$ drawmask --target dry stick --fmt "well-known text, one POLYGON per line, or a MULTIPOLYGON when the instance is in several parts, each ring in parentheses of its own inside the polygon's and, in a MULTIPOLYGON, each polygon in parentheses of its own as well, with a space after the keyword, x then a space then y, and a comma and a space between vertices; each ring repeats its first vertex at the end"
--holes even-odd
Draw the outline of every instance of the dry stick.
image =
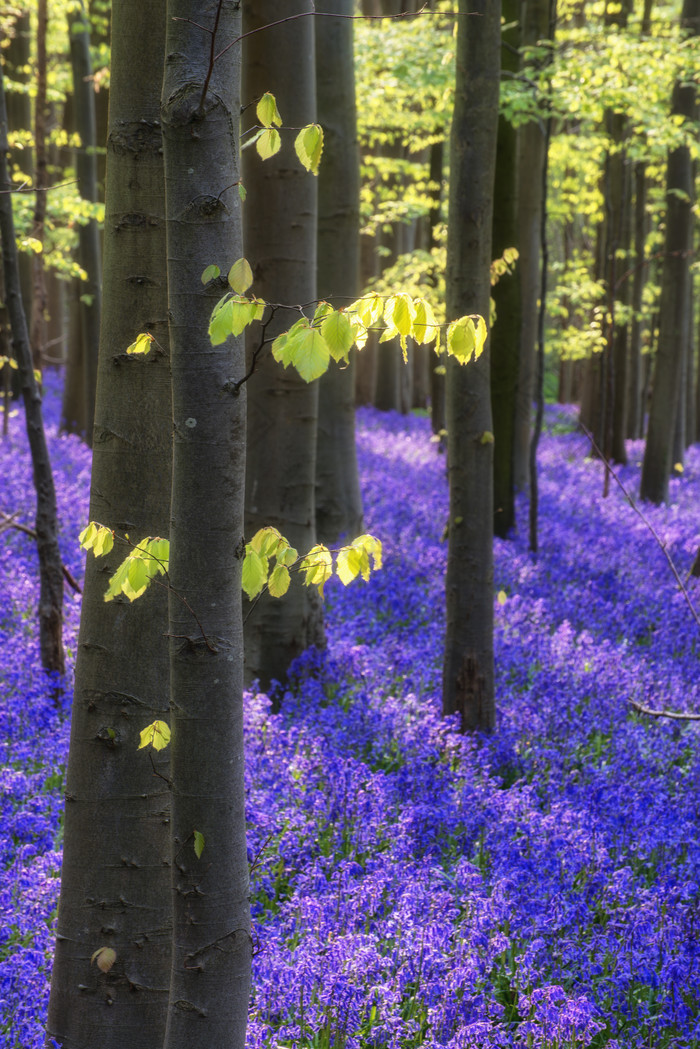
MULTIPOLYGON (((632 497, 615 471, 610 468, 610 474, 622 492, 629 505, 642 521, 663 553, 680 590, 685 600, 694 621, 700 630, 700 616, 668 550, 667 546, 662 540, 653 526, 632 497)), ((700 714, 690 714, 670 711, 665 709, 656 709, 647 707, 628 697, 628 702, 634 709, 646 715, 656 717, 665 717, 677 720, 700 720, 700 714)), ((598 455, 602 454, 592 434, 580 421, 578 426, 585 435, 598 455)))
MULTIPOLYGON (((0 534, 8 530, 13 529, 28 535, 36 541, 37 537, 36 530, 16 520, 16 514, 8 515, 0 510, 0 534)), ((81 594, 82 589, 66 565, 62 563, 62 570, 65 580, 76 593, 81 594)))

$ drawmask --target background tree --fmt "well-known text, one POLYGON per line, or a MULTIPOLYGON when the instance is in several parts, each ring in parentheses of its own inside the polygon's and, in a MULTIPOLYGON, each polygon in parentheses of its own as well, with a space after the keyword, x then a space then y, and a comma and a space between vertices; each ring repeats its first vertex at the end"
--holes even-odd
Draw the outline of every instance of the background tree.
MULTIPOLYGON (((315 543, 315 480, 318 385, 305 383, 293 369, 282 369, 265 347, 256 354, 254 373, 248 383, 248 443, 246 470, 246 536, 252 536, 262 526, 276 526, 297 550, 309 550, 315 543)), ((244 210, 244 251, 253 268, 255 293, 269 303, 283 304, 265 326, 266 341, 287 330, 303 309, 314 311, 316 297, 316 180, 303 168, 293 149, 294 131, 284 132, 281 150, 263 165, 253 148, 243 153, 243 180, 247 195, 244 210)), ((290 16, 311 14, 311 0, 249 0, 244 5, 243 97, 247 114, 254 114, 255 104, 266 91, 276 96, 285 127, 299 128, 315 121, 314 19, 290 16)), ((265 594, 246 615, 246 668, 248 679, 259 678, 265 688, 274 679, 284 681, 289 663, 309 645, 322 640, 320 608, 314 596, 297 579, 282 603, 265 594)), ((249 362, 258 348, 254 331, 248 344, 249 362)))
MULTIPOLYGON (((317 118, 324 131, 324 154, 318 177, 317 296, 341 308, 359 295, 359 256, 360 186, 353 51, 353 0, 326 0, 314 20, 315 38, 317 118)), ((362 530, 362 507, 355 443, 355 371, 356 355, 353 351, 348 365, 342 367, 333 361, 319 381, 319 406, 316 457, 316 530, 318 540, 328 545, 334 545, 341 535, 354 536, 362 530)))
MULTIPOLYGON (((660 504, 667 497, 672 461, 675 422, 683 372, 684 353, 690 333, 689 263, 693 247, 693 221, 694 181, 690 145, 684 142, 669 152, 666 179, 667 206, 660 307, 659 340, 655 364, 648 433, 643 463, 640 492, 641 498, 660 504)), ((673 91, 672 114, 689 122, 696 120, 696 89, 693 80, 684 78, 676 82, 673 91)), ((700 3, 696 0, 684 0, 680 25, 691 36, 700 35, 700 3)))
MULTIPOLYGON (((493 440, 490 397, 489 350, 463 368, 448 359, 447 394, 448 463, 450 498, 446 587, 446 632, 443 677, 443 712, 460 714, 463 729, 492 729, 495 722, 493 682, 493 591, 492 544, 493 516, 493 440)), ((470 312, 489 317, 492 219, 500 76, 501 12, 499 0, 480 0, 475 4, 460 0, 457 39, 455 102, 450 143, 450 185, 446 285, 448 319, 470 312)))
MULTIPOLYGON (((521 332, 521 285, 518 263, 513 268, 501 273, 493 289, 495 318, 490 337, 491 385, 494 443, 494 533, 506 539, 515 524, 515 490, 514 479, 516 406, 521 332)), ((517 129, 502 111, 499 119, 495 177, 492 241, 492 255, 499 260, 508 249, 519 248, 518 207, 518 188, 521 180, 518 168, 517 129)), ((519 70, 520 22, 520 3, 516 0, 503 0, 503 14, 506 25, 502 33, 501 68, 503 77, 514 77, 519 70)), ((528 171, 522 181, 531 181, 532 173, 528 171)))

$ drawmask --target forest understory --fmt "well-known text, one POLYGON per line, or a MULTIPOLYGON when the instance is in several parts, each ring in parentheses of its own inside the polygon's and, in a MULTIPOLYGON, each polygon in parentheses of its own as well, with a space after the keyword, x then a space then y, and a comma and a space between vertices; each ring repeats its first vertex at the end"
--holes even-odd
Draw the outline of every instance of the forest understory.
MULTIPOLYGON (((699 628, 654 536, 616 484, 603 499, 603 466, 591 458, 572 409, 549 408, 540 449, 540 557, 535 564, 527 550, 526 505, 519 505, 519 533, 495 547, 497 730, 490 738, 463 737, 440 713, 447 504, 445 465, 426 418, 363 410, 358 414, 358 448, 367 530, 383 540, 386 563, 368 584, 326 585, 327 650, 302 656, 275 715, 268 696, 252 692, 246 698, 248 817, 255 955, 248 1045, 353 1049, 519 1047, 530 1049, 690 1049, 700 1045, 700 746, 695 722, 642 716, 633 704, 690 712, 700 710, 699 628)), ((43 1048, 60 865, 63 774, 68 744, 71 668, 66 684, 48 680, 40 665, 36 633, 37 567, 32 538, 10 528, 0 535, 0 1042, 7 1049, 43 1048)), ((59 380, 49 375, 46 410, 58 494, 63 562, 78 579, 84 570, 77 536, 87 522, 90 452, 77 437, 57 435, 59 380)), ((698 583, 688 572, 700 544, 700 450, 690 448, 682 477, 671 480, 669 506, 642 508, 699 604, 698 583)), ((22 412, 0 445, 0 510, 31 526, 34 496, 22 412)), ((630 495, 638 490, 643 443, 630 442, 630 464, 618 473, 630 495)), ((73 664, 80 598, 66 589, 66 643, 73 664)))

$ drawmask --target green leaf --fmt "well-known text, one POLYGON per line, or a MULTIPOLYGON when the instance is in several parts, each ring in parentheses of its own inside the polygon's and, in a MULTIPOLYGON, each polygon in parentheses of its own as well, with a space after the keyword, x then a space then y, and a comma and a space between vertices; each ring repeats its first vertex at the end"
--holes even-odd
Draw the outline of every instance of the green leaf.
POLYGON ((267 558, 261 557, 255 550, 251 549, 251 544, 247 544, 242 569, 242 587, 247 596, 251 600, 259 594, 267 581, 268 573, 268 563, 267 558))
POLYGON ((272 344, 272 352, 274 359, 286 366, 293 365, 306 382, 310 382, 317 378, 327 370, 330 358, 330 350, 320 331, 310 325, 308 319, 304 317, 294 324, 289 331, 279 336, 272 344))
POLYGON ((239 196, 242 203, 245 201, 247 196, 247 192, 243 184, 239 182, 238 187, 239 196))
POLYGON ((130 562, 127 573, 127 579, 128 587, 123 584, 122 589, 128 598, 133 601, 144 592, 149 582, 149 574, 144 560, 141 557, 135 556, 129 559, 130 562))
POLYGON ((200 832, 194 829, 194 851, 197 859, 200 859, 204 849, 205 841, 204 835, 200 832))
POLYGON ((274 125, 280 126, 283 123, 277 107, 275 96, 271 92, 266 92, 259 101, 256 108, 256 114, 259 121, 264 127, 269 129, 274 125))
POLYGON ((270 575, 268 583, 268 587, 270 595, 275 598, 282 597, 288 590, 290 583, 290 574, 288 569, 284 564, 278 563, 275 567, 270 575))
POLYGON ((92 549, 96 557, 107 554, 113 548, 114 535, 112 531, 105 526, 100 525, 95 522, 90 522, 88 526, 79 534, 79 541, 81 548, 88 550, 92 549))
POLYGON ((167 723, 161 720, 156 720, 145 728, 140 733, 140 742, 137 749, 142 749, 147 746, 151 746, 157 751, 164 749, 169 744, 171 736, 170 728, 167 723))
POLYGON ((336 362, 347 360, 349 352, 355 342, 355 338, 351 324, 343 312, 334 310, 325 317, 321 324, 320 330, 328 348, 331 356, 336 362))
POLYGON ((295 149, 298 157, 303 166, 317 176, 323 148, 323 130, 319 124, 311 124, 301 130, 295 140, 295 149))
POLYGON ((476 333, 474 323, 470 317, 465 316, 453 322, 448 327, 446 345, 448 354, 454 357, 462 364, 468 363, 474 354, 476 346, 476 333))
POLYGON ((202 274, 201 279, 202 284, 206 285, 210 281, 217 278, 220 274, 220 269, 216 264, 211 264, 206 268, 202 274))
POLYGON ((249 263, 245 258, 241 258, 234 263, 231 268, 228 275, 228 281, 233 291, 240 295, 244 295, 253 282, 253 274, 249 263))
POLYGON ((389 297, 384 308, 384 319, 388 328, 392 329, 394 335, 399 334, 403 340, 411 333, 414 315, 413 304, 410 296, 404 293, 399 293, 389 297))
POLYGON ((126 353, 132 355, 145 355, 150 351, 153 340, 153 336, 148 333, 142 333, 137 336, 135 341, 127 347, 126 353))
POLYGON ((257 531, 249 543, 250 548, 262 557, 267 558, 276 556, 280 547, 288 547, 288 542, 274 526, 265 526, 257 531))
POLYGON ((367 582, 370 577, 371 567, 378 571, 382 565, 382 545, 380 540, 370 534, 363 534, 358 537, 350 544, 344 547, 338 552, 337 563, 337 573, 343 584, 347 585, 359 575, 367 582))
POLYGON ((291 362, 298 372, 302 379, 308 383, 319 377, 327 371, 330 358, 330 350, 322 334, 318 329, 310 327, 295 337, 294 343, 291 349, 291 362))
POLYGON ((281 139, 278 131, 273 128, 268 128, 261 134, 256 143, 256 148, 260 156, 264 160, 268 159, 279 151, 281 146, 281 139))
POLYGON ((476 318, 475 333, 475 343, 474 356, 477 360, 483 351, 488 333, 486 323, 483 317, 479 316, 476 318))
POLYGON ((304 556, 299 565, 300 571, 305 573, 304 585, 309 586, 314 585, 318 586, 319 594, 323 595, 323 586, 332 574, 332 558, 329 549, 321 544, 317 544, 304 556))
POLYGON ((223 303, 216 307, 211 315, 208 332, 212 346, 223 344, 232 332, 233 308, 233 303, 232 299, 228 298, 223 303))
POLYGON ((439 337, 439 327, 435 319, 431 305, 425 298, 419 298, 414 301, 415 312, 412 335, 416 342, 420 344, 427 344, 439 337))
POLYGON ((169 540, 158 537, 156 537, 145 541, 145 549, 150 559, 151 568, 149 573, 152 575, 159 573, 164 574, 168 571, 169 565, 169 540))

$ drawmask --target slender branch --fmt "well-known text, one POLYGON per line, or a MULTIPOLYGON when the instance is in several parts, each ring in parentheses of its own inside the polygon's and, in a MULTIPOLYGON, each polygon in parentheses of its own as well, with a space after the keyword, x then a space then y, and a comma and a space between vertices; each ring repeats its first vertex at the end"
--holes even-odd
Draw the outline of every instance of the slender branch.
POLYGON ((700 721, 700 713, 687 713, 672 711, 664 709, 656 709, 648 707, 632 699, 628 699, 628 704, 638 712, 647 716, 660 718, 662 717, 674 720, 695 721, 700 721))
MULTIPOLYGON (((16 514, 8 515, 0 510, 0 535, 5 531, 14 529, 28 535, 36 541, 37 535, 36 530, 16 520, 16 514)), ((62 570, 64 578, 70 587, 78 594, 82 593, 81 587, 65 564, 62 564, 62 570)))
POLYGON ((223 0, 218 0, 217 8, 214 22, 214 26, 210 33, 210 53, 209 64, 205 78, 202 91, 202 95, 200 100, 199 111, 200 119, 204 113, 204 103, 216 60, 215 55, 215 42, 222 8, 223 0))

